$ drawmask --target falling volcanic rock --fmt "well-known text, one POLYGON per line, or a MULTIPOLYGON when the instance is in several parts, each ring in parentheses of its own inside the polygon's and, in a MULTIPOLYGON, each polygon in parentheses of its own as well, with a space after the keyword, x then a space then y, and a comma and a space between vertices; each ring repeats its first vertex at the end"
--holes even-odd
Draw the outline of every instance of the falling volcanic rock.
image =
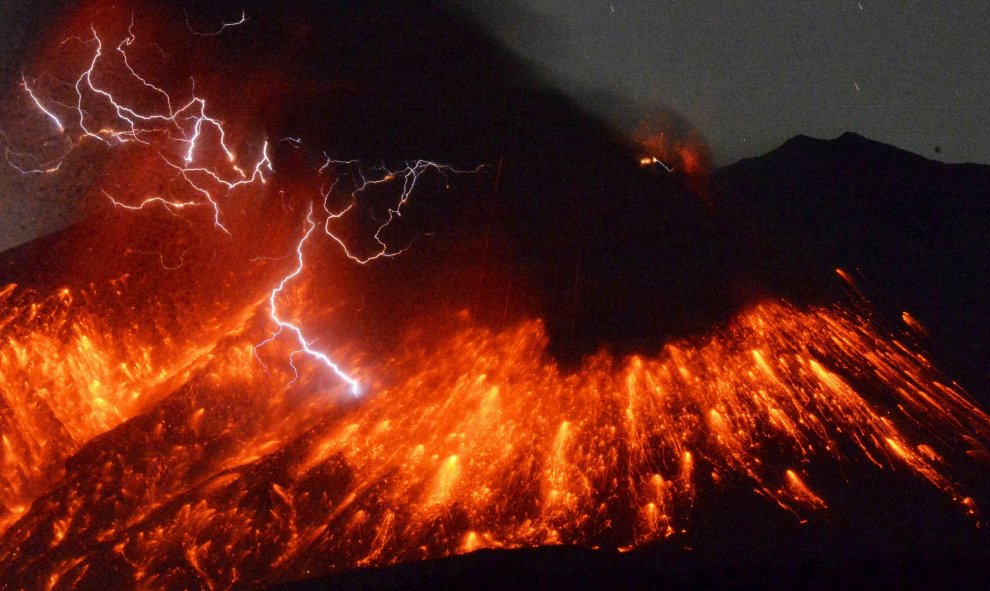
POLYGON ((859 285, 889 316, 899 320, 904 310, 921 321, 931 339, 926 343, 946 369, 984 402, 990 401, 990 371, 985 354, 990 348, 990 298, 990 232, 990 166, 971 164, 943 164, 849 133, 830 141, 798 136, 767 155, 742 161, 715 172, 715 184, 720 192, 719 213, 740 227, 746 244, 736 252, 757 279, 793 301, 820 301, 833 282, 830 271, 838 266, 854 274, 859 285))
MULTIPOLYGON (((796 518, 822 509, 821 494, 847 516, 882 509, 891 496, 914 499, 948 531, 974 531, 963 510, 971 506, 942 471, 968 471, 970 444, 944 433, 954 444, 912 445, 915 435, 947 421, 960 433, 985 441, 990 427, 985 415, 947 388, 923 381, 931 370, 890 342, 877 338, 855 317, 766 305, 702 345, 672 344, 656 359, 589 360, 577 374, 562 374, 545 357, 546 337, 535 322, 496 334, 458 322, 412 339, 390 359, 367 369, 391 384, 362 402, 332 402, 319 368, 307 368, 295 381, 287 371, 265 372, 252 355, 253 337, 224 338, 187 382, 139 416, 87 442, 66 464, 66 474, 3 534, 0 577, 16 588, 40 579, 78 589, 104 585, 110 575, 119 586, 205 587, 235 583, 251 588, 347 568, 447 555, 486 546, 511 547, 569 542, 590 545, 654 542, 697 523, 702 548, 731 532, 734 553, 767 536, 762 528, 773 522, 784 531, 768 539, 787 539, 796 518), (899 388, 906 418, 903 433, 861 397, 868 394, 879 406, 899 388), (808 466, 817 492, 813 491, 785 465, 808 466), (815 356, 851 373, 844 379, 818 365, 815 356), (865 458, 898 470, 882 480, 865 458), (901 470, 912 472, 949 495, 942 498, 901 470), (861 494, 872 485, 886 492, 871 503, 861 494), (951 498, 962 505, 939 508, 951 498)), ((865 530, 884 521, 866 513, 865 530)))
MULTIPOLYGON (((791 232, 732 194, 731 171, 759 169, 759 159, 719 173, 725 201, 699 199, 684 176, 641 167, 638 150, 545 89, 474 27, 425 2, 310 4, 281 19, 277 7, 248 4, 246 25, 175 50, 164 77, 182 78, 180 65, 204 42, 203 60, 223 67, 203 84, 239 120, 230 140, 252 155, 255 175, 234 189, 213 177, 222 201, 187 214, 176 203, 136 210, 105 208, 75 227, 0 255, 5 280, 0 352, 2 451, 0 458, 0 584, 12 588, 259 588, 356 569, 486 550, 565 545, 632 551, 624 555, 553 548, 427 564, 441 582, 464 564, 571 561, 562 576, 569 582, 591 561, 592 582, 636 581, 636 564, 683 564, 684 581, 705 581, 703 571, 742 560, 782 563, 834 550, 854 562, 880 549, 890 557, 940 550, 960 559, 990 546, 976 522, 989 497, 990 417, 936 369, 905 331, 886 328, 870 311, 826 301, 797 307, 742 282, 756 279, 801 301, 800 285, 835 266, 831 259, 790 259, 791 232), (366 265, 356 263, 381 245, 361 238, 397 208, 394 187, 412 179, 418 189, 387 236, 407 252, 366 265), (313 156, 325 144, 334 158, 443 159, 458 170, 429 163, 383 170, 313 156), (283 141, 261 149, 257 126, 283 141), (218 91, 227 76, 238 93, 218 91), (805 264, 809 275, 782 279, 805 264)), ((157 151, 133 147, 102 179, 139 204, 164 157, 166 196, 185 199, 200 165, 249 178, 241 159, 222 152, 214 136, 181 166, 173 163, 191 117, 132 137, 155 138, 157 151)), ((828 158, 834 145, 799 139, 765 161, 811 150, 823 176, 850 158, 828 158)), ((868 143, 872 167, 902 170, 901 155, 868 143)), ((220 5, 188 12, 191 26, 223 21, 230 13, 220 5)), ((869 151, 845 138, 854 159, 869 151)), ((767 178, 788 179, 786 162, 767 178)))

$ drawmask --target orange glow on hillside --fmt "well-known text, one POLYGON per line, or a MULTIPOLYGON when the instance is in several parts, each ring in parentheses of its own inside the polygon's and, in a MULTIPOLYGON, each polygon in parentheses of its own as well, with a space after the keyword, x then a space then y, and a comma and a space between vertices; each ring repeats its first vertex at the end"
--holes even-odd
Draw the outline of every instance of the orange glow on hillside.
POLYGON ((431 336, 412 337, 392 358, 366 362, 357 373, 377 377, 374 390, 357 402, 317 364, 304 365, 296 381, 288 367, 262 369, 251 351, 265 314, 259 303, 240 315, 239 326, 204 334, 201 349, 186 349, 169 364, 150 367, 143 360, 162 353, 133 344, 116 349, 76 295, 66 294, 20 313, 35 316, 6 326, 0 360, 5 378, 5 407, 15 418, 5 430, 3 503, 7 510, 0 574, 13 581, 39 569, 60 588, 75 585, 103 560, 109 547, 130 565, 127 581, 143 588, 247 579, 255 586, 343 568, 449 555, 482 547, 505 548, 559 543, 624 547, 661 539, 691 527, 689 515, 698 493, 734 481, 801 517, 827 508, 828 500, 817 488, 818 478, 844 463, 906 470, 941 490, 967 513, 975 510, 945 459, 971 450, 986 454, 990 419, 955 388, 942 383, 923 356, 874 330, 865 319, 836 309, 799 310, 777 301, 743 311, 726 329, 697 342, 670 343, 655 355, 620 359, 599 354, 574 373, 561 371, 546 355, 547 338, 539 321, 526 321, 499 332, 475 326, 463 315, 435 325, 431 336), (53 469, 86 443, 91 448, 60 474, 53 469), (13 551, 29 540, 46 551, 29 557, 13 551), (93 441, 109 431, 114 439, 93 441))

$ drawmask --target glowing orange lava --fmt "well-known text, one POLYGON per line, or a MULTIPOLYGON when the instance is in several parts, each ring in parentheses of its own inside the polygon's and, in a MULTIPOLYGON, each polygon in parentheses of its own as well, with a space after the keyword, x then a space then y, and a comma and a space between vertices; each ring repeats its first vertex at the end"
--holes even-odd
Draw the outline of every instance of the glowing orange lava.
POLYGON ((650 166, 659 165, 669 171, 678 171, 699 181, 712 170, 712 159, 708 147, 697 131, 690 131, 679 133, 667 123, 663 117, 657 122, 642 122, 634 135, 636 141, 642 154, 640 161, 641 166, 650 166))
POLYGON ((625 547, 664 538, 691 526, 687 516, 699 490, 722 486, 746 487, 799 516, 826 509, 829 499, 818 490, 819 477, 844 462, 907 470, 943 491, 969 513, 975 509, 943 457, 986 451, 990 419, 955 388, 942 382, 924 357, 894 338, 878 334, 864 318, 835 309, 802 310, 769 301, 740 314, 730 326, 703 340, 668 344, 656 355, 619 359, 599 354, 575 372, 562 372, 545 354, 547 339, 539 321, 527 321, 500 332, 476 327, 464 313, 427 337, 412 337, 392 358, 364 364, 360 374, 377 377, 374 391, 357 403, 317 364, 305 365, 294 382, 289 369, 264 371, 253 356, 254 336, 263 329, 263 305, 238 328, 215 334, 210 354, 193 350, 169 365, 141 365, 150 352, 114 350, 67 293, 48 305, 47 322, 23 337, 8 323, 1 355, 5 409, 17 417, 4 439, 5 528, 0 573, 8 581, 48 580, 53 588, 72 588, 111 561, 126 584, 142 588, 244 584, 252 587, 352 567, 448 555, 484 547, 501 548, 563 543, 625 547), (71 456, 64 474, 37 474, 71 456), (54 345, 55 333, 73 334, 67 345, 54 345))

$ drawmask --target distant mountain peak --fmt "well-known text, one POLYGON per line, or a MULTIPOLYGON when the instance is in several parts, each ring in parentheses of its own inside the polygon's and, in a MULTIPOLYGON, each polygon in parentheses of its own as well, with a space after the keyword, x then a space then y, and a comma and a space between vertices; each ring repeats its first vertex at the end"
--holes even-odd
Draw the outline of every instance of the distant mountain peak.
POLYGON ((800 134, 787 140, 775 149, 761 156, 744 159, 720 169, 716 174, 723 176, 733 171, 746 170, 761 163, 792 163, 796 164, 817 162, 830 166, 848 164, 859 164, 869 167, 935 167, 940 168, 946 165, 900 148, 863 136, 854 132, 846 132, 832 139, 822 139, 800 134))
POLYGON ((922 157, 905 150, 863 136, 854 132, 846 131, 836 138, 830 139, 816 138, 801 134, 786 141, 778 148, 770 153, 787 150, 802 149, 808 149, 823 150, 831 152, 842 151, 879 151, 888 156, 898 153, 918 158, 922 157))
POLYGON ((846 131, 837 138, 836 137, 836 141, 853 142, 866 142, 879 143, 869 139, 859 134, 850 131, 846 131))

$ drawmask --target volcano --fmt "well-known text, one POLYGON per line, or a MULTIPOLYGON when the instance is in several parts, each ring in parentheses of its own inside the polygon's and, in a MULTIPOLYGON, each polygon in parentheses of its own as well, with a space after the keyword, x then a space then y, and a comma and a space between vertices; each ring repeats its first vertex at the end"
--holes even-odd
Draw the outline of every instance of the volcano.
POLYGON ((461 14, 428 2, 305 3, 289 14, 263 4, 203 7, 95 2, 65 12, 39 42, 15 93, 47 140, 29 133, 8 160, 22 174, 48 178, 74 170, 90 182, 77 200, 84 215, 71 226, 0 254, 0 444, 0 583, 6 588, 421 588, 443 586, 687 587, 870 581, 897 584, 959 583, 985 576, 990 540, 981 524, 990 495, 985 302, 989 166, 940 164, 849 133, 831 141, 796 137, 769 154, 715 170, 698 132, 669 140, 618 133, 545 86, 536 71, 503 50, 461 14))

